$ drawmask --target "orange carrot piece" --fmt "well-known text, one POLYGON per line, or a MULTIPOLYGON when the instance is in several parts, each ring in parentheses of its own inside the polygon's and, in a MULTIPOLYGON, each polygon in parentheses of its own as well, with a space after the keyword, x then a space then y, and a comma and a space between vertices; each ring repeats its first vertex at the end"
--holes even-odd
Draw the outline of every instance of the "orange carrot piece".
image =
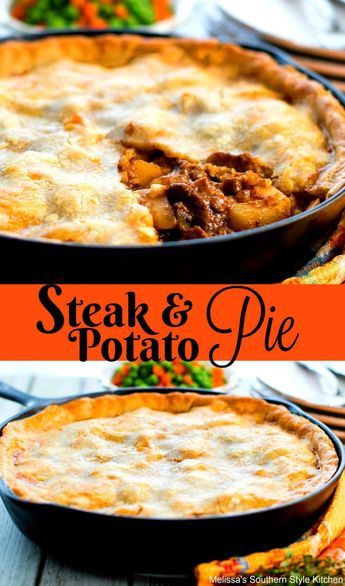
POLYGON ((116 372, 112 380, 113 384, 120 386, 122 382, 129 372, 130 370, 130 365, 128 364, 124 364, 117 373, 116 372))
POLYGON ((171 377, 169 373, 167 372, 162 376, 161 381, 160 380, 162 386, 166 387, 170 386, 171 382, 171 377))
POLYGON ((86 2, 86 0, 70 0, 71 5, 79 9, 81 9, 85 6, 86 2))
POLYGON ((169 1, 167 0, 153 0, 153 6, 156 20, 158 21, 163 20, 169 18, 172 14, 172 12, 169 5, 169 1))
POLYGON ((96 29, 100 29, 108 27, 108 24, 106 20, 102 18, 97 17, 91 20, 90 21, 90 25, 91 27, 96 29))
POLYGON ((175 363, 173 367, 175 374, 180 375, 185 374, 186 370, 186 369, 184 365, 180 363, 177 363, 176 365, 175 363))
POLYGON ((88 21, 92 21, 97 18, 98 12, 98 7, 97 5, 92 3, 93 2, 88 2, 84 4, 83 8, 83 12, 84 16, 88 21))
POLYGON ((165 371, 162 366, 158 365, 154 365, 152 371, 153 369, 153 374, 155 374, 161 381, 161 378, 165 375, 165 371))
POLYGON ((224 383, 224 378, 223 374, 221 370, 217 368, 213 368, 211 372, 212 380, 212 385, 213 389, 215 387, 222 386, 224 383))
POLYGON ((14 5, 11 11, 11 13, 12 17, 18 19, 18 20, 22 20, 25 18, 26 12, 26 7, 20 4, 15 4, 17 5, 14 5))
POLYGON ((118 371, 113 378, 112 383, 118 386, 120 386, 123 380, 123 376, 118 371))
POLYGON ((122 4, 118 4, 118 5, 114 7, 114 12, 117 17, 121 19, 125 20, 129 17, 129 13, 126 7, 122 4))
POLYGON ((188 385, 192 385, 193 384, 193 380, 191 376, 190 375, 186 375, 183 377, 183 381, 188 385))

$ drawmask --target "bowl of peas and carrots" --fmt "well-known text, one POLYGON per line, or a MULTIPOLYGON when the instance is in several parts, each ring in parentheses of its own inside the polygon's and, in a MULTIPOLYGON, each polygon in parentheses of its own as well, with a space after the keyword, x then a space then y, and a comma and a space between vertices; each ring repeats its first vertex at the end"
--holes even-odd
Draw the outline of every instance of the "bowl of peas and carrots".
POLYGON ((104 368, 102 380, 104 386, 112 390, 131 387, 138 388, 138 390, 143 390, 148 387, 167 388, 177 388, 204 389, 205 391, 215 389, 225 391, 235 385, 235 379, 233 373, 229 374, 229 369, 225 368, 218 368, 213 366, 208 362, 199 361, 189 362, 181 360, 176 360, 172 362, 167 361, 127 362, 119 362, 114 365, 108 365, 104 368))
POLYGON ((8 18, 7 24, 24 32, 36 32, 41 30, 98 29, 147 29, 162 32, 170 30, 186 19, 193 0, 188 1, 182 0, 5 0, 8 18))

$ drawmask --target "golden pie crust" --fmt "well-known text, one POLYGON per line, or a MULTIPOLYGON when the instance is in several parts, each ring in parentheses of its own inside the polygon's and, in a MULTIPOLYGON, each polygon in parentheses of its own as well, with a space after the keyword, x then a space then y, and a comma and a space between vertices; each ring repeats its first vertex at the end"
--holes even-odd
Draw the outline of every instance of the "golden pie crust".
POLYGON ((321 429, 305 418, 291 414, 285 407, 270 404, 262 400, 244 397, 215 396, 176 392, 165 394, 143 392, 124 396, 108 395, 92 398, 81 398, 65 404, 49 406, 33 416, 12 422, 6 426, 0 439, 0 471, 5 482, 16 495, 33 502, 52 503, 115 515, 171 518, 229 514, 268 507, 294 500, 323 486, 337 471, 338 457, 331 441, 321 429))
POLYGON ((0 48, 0 229, 20 236, 86 243, 117 244, 155 243, 161 240, 203 237, 239 231, 284 219, 334 194, 345 185, 345 117, 343 108, 327 90, 289 66, 282 67, 265 54, 211 41, 172 39, 144 39, 139 37, 106 35, 98 37, 75 36, 48 38, 30 42, 14 41, 3 43, 0 48), (223 155, 231 153, 232 161, 225 160, 223 155))

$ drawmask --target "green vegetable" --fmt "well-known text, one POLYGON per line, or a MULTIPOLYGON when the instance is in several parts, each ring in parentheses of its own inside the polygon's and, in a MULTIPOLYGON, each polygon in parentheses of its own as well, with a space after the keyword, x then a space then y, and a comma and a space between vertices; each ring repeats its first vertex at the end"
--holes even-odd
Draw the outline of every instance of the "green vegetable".
MULTIPOLYGON (((70 3, 70 0, 36 0, 33 6, 28 7, 22 19, 29 24, 35 25, 42 24, 54 28, 74 27, 79 26, 79 18, 83 15, 83 11, 70 3)), ((117 4, 103 4, 102 0, 92 0, 98 9, 98 17, 102 19, 111 27, 116 29, 121 27, 130 28, 142 25, 151 25, 155 23, 155 12, 152 0, 121 0, 121 4, 127 9, 128 13, 127 17, 120 18, 114 14, 114 9, 117 4)), ((13 6, 20 5, 21 0, 13 0, 13 6)))
POLYGON ((68 6, 66 6, 63 10, 63 16, 67 19, 71 21, 74 21, 78 19, 80 15, 80 11, 74 6, 70 5, 68 6))
POLYGON ((119 20, 121 23, 120 19, 116 19, 114 16, 114 11, 113 6, 107 5, 100 5, 99 12, 101 17, 108 19, 110 19, 109 23, 114 17, 114 20, 119 20))
POLYGON ((147 384, 150 386, 154 386, 158 385, 159 381, 158 377, 156 375, 152 374, 147 379, 147 384))
POLYGON ((137 382, 136 386, 139 387, 145 387, 147 386, 145 382, 144 381, 141 381, 137 382))
POLYGON ((155 17, 153 7, 150 0, 125 0, 124 4, 125 4, 131 14, 138 18, 138 23, 146 25, 152 25, 155 21, 155 17))
MULTIPOLYGON (((37 0, 37 1, 34 6, 39 9, 43 11, 45 10, 49 10, 50 6, 50 0, 37 0)), ((42 16, 44 16, 43 13, 42 16)))
POLYGON ((63 8, 66 4, 66 0, 50 0, 50 2, 51 6, 58 9, 63 8))
POLYGON ((167 361, 161 361, 161 366, 168 372, 173 372, 173 366, 171 362, 167 361))
POLYGON ((135 387, 142 386, 153 387, 157 386, 170 387, 183 387, 213 389, 213 373, 207 367, 200 363, 192 363, 184 361, 179 361, 172 363, 168 361, 161 361, 155 362, 151 360, 137 364, 126 363, 115 371, 113 379, 115 384, 124 387, 135 387))
POLYGON ((278 568, 267 570, 262 569, 261 571, 255 574, 255 578, 264 578, 262 583, 266 583, 265 580, 268 576, 281 577, 287 577, 286 586, 290 586, 297 583, 296 578, 304 579, 302 583, 306 583, 305 578, 310 578, 310 583, 312 583, 312 579, 322 576, 338 576, 345 577, 345 567, 344 563, 339 563, 330 559, 316 559, 311 556, 305 556, 300 562, 294 563, 288 560, 282 562, 278 568))
POLYGON ((140 20, 133 15, 131 16, 129 16, 124 22, 123 20, 123 25, 127 27, 134 27, 140 24, 140 20))
POLYGON ((41 8, 38 6, 31 6, 27 12, 26 21, 30 24, 34 24, 32 25, 38 24, 42 21, 43 15, 41 8))
POLYGON ((123 21, 120 19, 116 17, 110 18, 108 22, 110 27, 115 28, 121 28, 123 25, 123 21))
POLYGON ((53 15, 53 16, 49 18, 49 21, 47 18, 47 23, 50 28, 54 28, 58 29, 60 28, 64 28, 69 24, 63 19, 65 18, 61 17, 53 15))

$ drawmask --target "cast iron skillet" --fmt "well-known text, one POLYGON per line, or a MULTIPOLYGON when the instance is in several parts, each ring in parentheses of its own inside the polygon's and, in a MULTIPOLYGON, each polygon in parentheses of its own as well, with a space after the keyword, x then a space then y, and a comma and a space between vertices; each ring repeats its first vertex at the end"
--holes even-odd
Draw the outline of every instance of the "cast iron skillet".
MULTIPOLYGON (((315 207, 296 216, 273 224, 239 233, 206 239, 166 243, 161 245, 147 245, 117 246, 90 244, 64 243, 43 240, 25 239, 9 234, 0 234, 0 246, 2 261, 0 282, 48 282, 75 283, 79 282, 138 283, 264 283, 275 282, 292 275, 311 257, 330 234, 345 205, 345 190, 341 190, 328 200, 315 207)), ((345 97, 326 80, 299 65, 283 52, 265 44, 244 44, 247 48, 267 52, 281 64, 291 64, 329 89, 341 104, 345 105, 345 97)), ((88 36, 107 34, 110 31, 81 31, 88 36)), ((22 38, 30 40, 53 35, 52 33, 43 33, 22 38)), ((60 33, 66 35, 80 34, 80 30, 60 33)), ((116 34, 128 33, 115 30, 110 32, 116 34)))
MULTIPOLYGON (((72 554, 78 558, 92 556, 98 559, 112 559, 113 568, 144 573, 166 575, 189 574, 197 563, 217 559, 224 559, 232 555, 242 555, 253 551, 286 545, 300 536, 318 517, 335 489, 345 465, 344 447, 331 430, 291 403, 278 400, 269 400, 275 404, 283 404, 293 413, 306 418, 322 428, 332 441, 339 456, 339 467, 334 477, 319 489, 290 503, 246 513, 188 519, 171 519, 119 517, 84 511, 57 505, 32 503, 15 496, 0 479, 0 494, 9 513, 17 527, 32 541, 58 554, 72 554)), ((66 402, 78 397, 71 397, 49 401, 28 395, 1 383, 0 396, 20 403, 26 406, 25 410, 10 419, 0 427, 0 435, 6 423, 35 414, 49 404, 66 402)), ((125 394, 137 392, 137 388, 119 391, 125 394)), ((102 392, 83 396, 101 396, 109 393, 102 392)), ((160 392, 155 388, 144 392, 160 392)))

